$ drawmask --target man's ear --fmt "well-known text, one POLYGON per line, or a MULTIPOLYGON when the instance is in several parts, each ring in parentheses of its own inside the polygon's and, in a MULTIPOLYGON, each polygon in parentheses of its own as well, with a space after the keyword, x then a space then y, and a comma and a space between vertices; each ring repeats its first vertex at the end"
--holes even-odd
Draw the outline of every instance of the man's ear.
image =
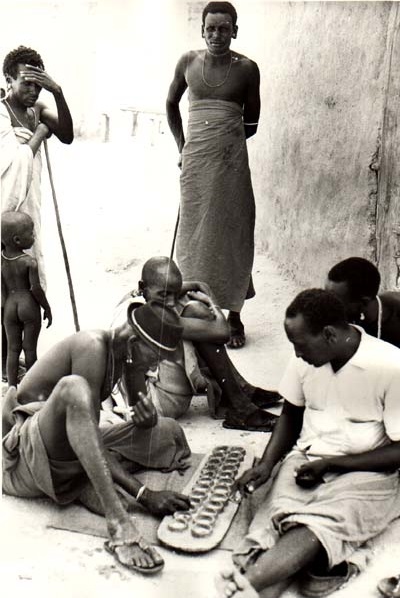
POLYGON ((204 23, 201 28, 201 35, 203 39, 205 37, 204 32, 204 23))
POLYGON ((143 280, 139 280, 138 283, 138 290, 142 293, 143 293, 145 286, 143 280))
POLYGON ((330 325, 328 325, 324 327, 322 331, 322 335, 324 339, 328 344, 332 344, 337 342, 337 331, 335 327, 330 325))
POLYGON ((237 38, 238 28, 238 26, 236 25, 232 27, 234 28, 233 29, 232 38, 235 39, 237 38))

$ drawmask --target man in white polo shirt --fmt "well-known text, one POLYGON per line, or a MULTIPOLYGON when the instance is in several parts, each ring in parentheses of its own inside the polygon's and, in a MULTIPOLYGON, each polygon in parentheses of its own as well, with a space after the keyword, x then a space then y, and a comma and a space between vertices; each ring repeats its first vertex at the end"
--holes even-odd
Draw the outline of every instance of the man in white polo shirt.
POLYGON ((312 288, 299 294, 286 310, 285 331, 295 350, 278 390, 285 400, 282 413, 260 462, 241 477, 237 485, 243 494, 250 493, 269 480, 275 466, 284 458, 272 484, 265 487, 266 495, 243 543, 235 552, 234 563, 240 568, 222 573, 217 581, 221 597, 248 598, 259 596, 270 598, 279 596, 299 571, 317 566, 329 569, 339 566, 336 585, 331 571, 329 582, 316 578, 314 590, 327 594, 336 589, 356 572, 349 563, 354 550, 385 529, 400 513, 398 469, 400 465, 400 349, 366 334, 361 328, 347 324, 342 302, 329 292, 312 288))

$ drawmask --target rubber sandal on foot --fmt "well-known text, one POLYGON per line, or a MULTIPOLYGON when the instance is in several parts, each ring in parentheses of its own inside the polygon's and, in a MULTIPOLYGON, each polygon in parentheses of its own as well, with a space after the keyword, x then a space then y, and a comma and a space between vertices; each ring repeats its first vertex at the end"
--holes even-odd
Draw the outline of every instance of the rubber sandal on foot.
MULTIPOLYGON (((141 573, 146 575, 150 574, 154 574, 162 570, 164 566, 164 562, 158 564, 151 567, 144 567, 130 563, 125 563, 120 560, 118 553, 116 549, 122 546, 132 546, 137 545, 142 550, 148 554, 149 554, 149 546, 141 545, 140 541, 131 542, 127 542, 115 544, 111 541, 105 541, 104 546, 105 550, 115 557, 118 563, 130 570, 141 573)), ((150 553, 152 557, 154 556, 150 553)))

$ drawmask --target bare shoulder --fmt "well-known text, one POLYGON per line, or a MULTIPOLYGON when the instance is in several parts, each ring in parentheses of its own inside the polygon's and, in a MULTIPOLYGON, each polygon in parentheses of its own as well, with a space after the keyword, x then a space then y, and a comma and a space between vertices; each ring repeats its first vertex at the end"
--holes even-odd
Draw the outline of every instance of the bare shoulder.
POLYGON ((238 63, 241 67, 245 69, 250 73, 256 74, 259 73, 259 68, 256 62, 253 60, 242 54, 236 52, 232 52, 232 59, 233 61, 238 63))
POLYGON ((66 344, 70 345, 72 351, 88 351, 94 357, 95 357, 104 352, 106 347, 107 332, 103 330, 89 330, 87 331, 80 331, 65 340, 66 344))
POLYGON ((185 72, 188 66, 190 66, 198 55, 200 51, 191 51, 193 50, 186 52, 179 58, 177 65, 177 69, 183 72, 185 72))
POLYGON ((28 254, 25 254, 24 258, 21 259, 21 263, 22 262, 27 265, 31 268, 34 269, 38 269, 38 263, 36 259, 32 256, 28 254))
POLYGON ((105 351, 106 343, 105 331, 99 330, 92 330, 88 331, 80 331, 66 337, 60 341, 49 350, 47 354, 50 357, 56 358, 59 356, 67 357, 70 361, 73 357, 80 355, 88 357, 93 360, 97 359, 105 351))

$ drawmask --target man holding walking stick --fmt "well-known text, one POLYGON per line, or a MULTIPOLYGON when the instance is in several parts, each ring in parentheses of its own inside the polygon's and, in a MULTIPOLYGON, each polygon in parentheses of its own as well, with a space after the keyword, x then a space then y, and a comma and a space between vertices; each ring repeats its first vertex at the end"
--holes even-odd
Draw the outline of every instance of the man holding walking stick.
MULTIPOLYGON (((41 146, 43 141, 53 134, 63 143, 70 144, 73 140, 73 125, 71 115, 61 88, 46 72, 41 57, 34 49, 20 46, 6 55, 3 65, 3 73, 6 80, 7 89, 0 103, 0 184, 2 211, 17 210, 27 213, 33 220, 36 234, 32 252, 38 263, 41 285, 45 290, 46 286, 41 240, 41 146), (50 92, 54 96, 56 111, 51 110, 38 99, 42 88, 50 92)), ((3 333, 3 361, 6 356, 5 336, 3 333)))

